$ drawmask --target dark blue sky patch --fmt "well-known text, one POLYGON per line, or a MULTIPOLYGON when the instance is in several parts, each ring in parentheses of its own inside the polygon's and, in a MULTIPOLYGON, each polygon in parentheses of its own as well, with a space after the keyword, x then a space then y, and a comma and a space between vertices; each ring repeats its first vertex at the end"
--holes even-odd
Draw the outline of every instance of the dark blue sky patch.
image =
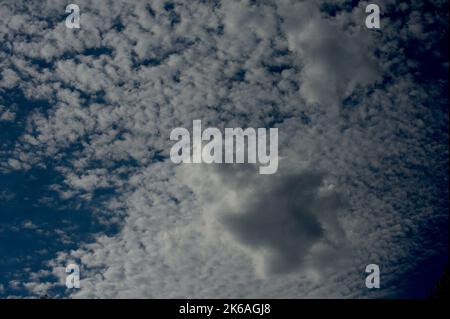
POLYGON ((28 100, 20 89, 12 89, 10 90, 0 90, 0 105, 4 105, 6 108, 14 111, 16 115, 14 121, 0 121, 0 150, 10 149, 16 142, 18 137, 22 135, 25 131, 27 118, 34 111, 38 111, 44 113, 44 114, 50 110, 50 103, 46 100, 28 100))
MULTIPOLYGON (((14 172, 4 175, 0 175, 0 194, 8 194, 7 198, 0 202, 0 264, 0 282, 5 288, 5 292, 0 293, 0 297, 19 294, 24 296, 28 293, 24 290, 10 289, 9 284, 12 280, 27 282, 31 273, 45 268, 45 263, 55 257, 57 252, 74 250, 82 243, 92 241, 95 235, 102 233, 111 235, 118 231, 117 227, 101 224, 93 215, 89 205, 76 206, 74 201, 60 199, 57 194, 49 189, 50 184, 62 182, 62 177, 51 170, 32 169, 26 172, 14 172)), ((91 205, 101 205, 100 201, 111 196, 111 190, 104 190, 95 193, 91 205)))

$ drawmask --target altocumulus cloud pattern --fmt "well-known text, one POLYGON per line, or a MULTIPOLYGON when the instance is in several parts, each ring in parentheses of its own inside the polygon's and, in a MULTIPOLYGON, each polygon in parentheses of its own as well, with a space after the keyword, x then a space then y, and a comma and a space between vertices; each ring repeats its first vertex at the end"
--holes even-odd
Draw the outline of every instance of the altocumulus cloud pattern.
POLYGON ((80 29, 67 29, 64 0, 8 0, 0 2, 0 297, 103 298, 228 298, 380 298, 425 297, 437 282, 448 260, 448 1, 376 1, 381 10, 381 29, 368 29, 364 24, 368 2, 348 0, 328 1, 189 1, 76 0, 81 12, 80 29), (275 175, 259 175, 252 165, 174 164, 170 159, 170 131, 176 127, 191 127, 198 118, 206 127, 279 128, 279 169, 275 175), (65 289, 65 266, 73 262, 81 267, 81 289, 65 289), (381 271, 381 288, 368 290, 364 283, 367 264, 378 264, 381 271))

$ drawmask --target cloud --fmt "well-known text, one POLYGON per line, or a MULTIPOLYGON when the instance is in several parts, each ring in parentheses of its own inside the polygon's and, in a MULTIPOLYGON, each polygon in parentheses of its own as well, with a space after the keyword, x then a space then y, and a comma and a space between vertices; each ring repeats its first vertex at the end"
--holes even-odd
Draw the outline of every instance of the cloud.
POLYGON ((0 7, 0 37, 5 44, 0 52, 1 77, 0 84, 1 105, 25 119, 16 122, 24 131, 12 141, 13 149, 2 152, 2 173, 34 167, 53 168, 62 178, 50 187, 59 193, 62 201, 89 202, 97 192, 113 189, 113 195, 105 195, 104 209, 92 209, 92 215, 119 228, 117 234, 95 234, 71 251, 63 247, 47 267, 60 281, 49 281, 47 272, 30 278, 29 293, 53 288, 64 283, 64 267, 70 260, 82 266, 82 290, 67 294, 73 297, 334 297, 370 297, 361 280, 361 272, 368 263, 378 263, 389 274, 384 277, 386 288, 378 296, 399 295, 403 288, 396 281, 428 256, 446 252, 443 239, 426 240, 426 228, 438 235, 437 227, 448 219, 446 207, 448 150, 448 110, 438 80, 423 85, 410 67, 422 64, 403 51, 404 43, 418 37, 431 48, 438 35, 418 26, 430 19, 419 2, 400 6, 405 19, 387 18, 397 9, 393 1, 385 1, 386 19, 382 32, 364 30, 364 8, 351 6, 345 1, 337 2, 335 15, 326 12, 319 2, 263 1, 192 2, 189 6, 178 2, 153 1, 150 5, 133 1, 96 2, 79 0, 83 12, 80 31, 65 29, 61 5, 53 1, 26 2, 6 0, 0 7), (252 167, 176 166, 167 159, 171 145, 169 137, 173 127, 190 127, 194 118, 214 127, 279 127, 280 173, 263 179, 252 167), (12 82, 23 97, 18 110, 8 108, 12 82))
POLYGON ((337 220, 328 214, 332 214, 341 207, 340 200, 334 195, 321 197, 317 194, 320 181, 320 176, 305 174, 297 176, 291 176, 279 182, 283 185, 277 185, 266 193, 260 194, 261 198, 252 207, 245 209, 242 216, 231 215, 223 220, 226 226, 243 244, 256 249, 268 250, 268 271, 279 272, 289 271, 302 264, 307 254, 315 243, 331 235, 325 230, 326 226, 334 228, 337 232, 337 239, 332 235, 328 242, 338 245, 343 236, 337 220), (331 204, 329 208, 319 207, 328 203, 331 204), (327 220, 329 216, 332 221, 327 220))
POLYGON ((6 108, 5 106, 1 105, 0 106, 0 121, 9 122, 14 121, 16 114, 12 111, 6 108))
POLYGON ((300 92, 301 96, 309 103, 319 103, 327 105, 331 108, 343 98, 351 94, 356 87, 372 85, 380 80, 380 71, 374 56, 373 35, 359 23, 352 27, 348 18, 336 17, 326 19, 321 16, 318 5, 311 1, 298 2, 288 1, 283 1, 277 9, 284 22, 282 26, 286 33, 289 49, 298 54, 303 64, 300 92))
POLYGON ((335 256, 335 265, 339 264, 338 259, 349 254, 344 232, 337 217, 337 213, 345 207, 345 200, 331 185, 325 185, 323 173, 311 171, 296 172, 285 167, 282 173, 270 178, 256 176, 253 168, 230 167, 226 168, 205 167, 201 168, 203 179, 196 169, 184 167, 181 173, 182 179, 195 190, 195 196, 201 201, 205 201, 203 213, 207 224, 215 229, 208 231, 216 236, 220 233, 228 232, 232 240, 244 249, 254 260, 256 271, 264 276, 268 274, 282 274, 309 268, 320 274, 327 266, 320 264, 320 260, 327 254, 335 256), (206 180, 217 181, 212 183, 206 180))

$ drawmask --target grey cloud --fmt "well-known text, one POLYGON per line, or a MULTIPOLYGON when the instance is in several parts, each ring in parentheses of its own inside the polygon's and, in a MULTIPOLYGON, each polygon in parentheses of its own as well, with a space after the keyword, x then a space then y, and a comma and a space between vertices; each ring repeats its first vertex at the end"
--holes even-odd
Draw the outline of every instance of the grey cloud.
POLYGON ((239 212, 231 212, 223 218, 223 222, 228 230, 234 235, 239 242, 256 250, 267 251, 267 272, 280 273, 292 271, 301 266, 314 244, 323 240, 338 249, 343 243, 345 236, 336 217, 336 212, 345 207, 342 197, 336 192, 321 195, 320 190, 323 180, 323 175, 319 173, 309 172, 302 173, 277 177, 267 189, 256 189, 239 212))

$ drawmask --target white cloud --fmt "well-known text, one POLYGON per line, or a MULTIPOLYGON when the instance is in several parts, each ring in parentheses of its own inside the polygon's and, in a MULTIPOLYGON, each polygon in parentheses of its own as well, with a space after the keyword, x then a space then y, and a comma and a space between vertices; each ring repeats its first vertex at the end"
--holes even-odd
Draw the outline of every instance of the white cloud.
POLYGON ((379 68, 373 54, 376 45, 373 40, 373 33, 369 32, 363 25, 357 23, 352 28, 348 17, 322 18, 316 3, 309 1, 301 2, 283 1, 278 10, 284 22, 282 26, 286 33, 289 49, 297 53, 303 64, 300 92, 302 97, 309 103, 320 103, 332 107, 339 103, 343 97, 349 96, 358 85, 364 86, 375 84, 380 78, 379 68))
POLYGON ((0 121, 9 122, 14 121, 16 114, 12 111, 6 108, 5 106, 1 105, 0 106, 0 121))

